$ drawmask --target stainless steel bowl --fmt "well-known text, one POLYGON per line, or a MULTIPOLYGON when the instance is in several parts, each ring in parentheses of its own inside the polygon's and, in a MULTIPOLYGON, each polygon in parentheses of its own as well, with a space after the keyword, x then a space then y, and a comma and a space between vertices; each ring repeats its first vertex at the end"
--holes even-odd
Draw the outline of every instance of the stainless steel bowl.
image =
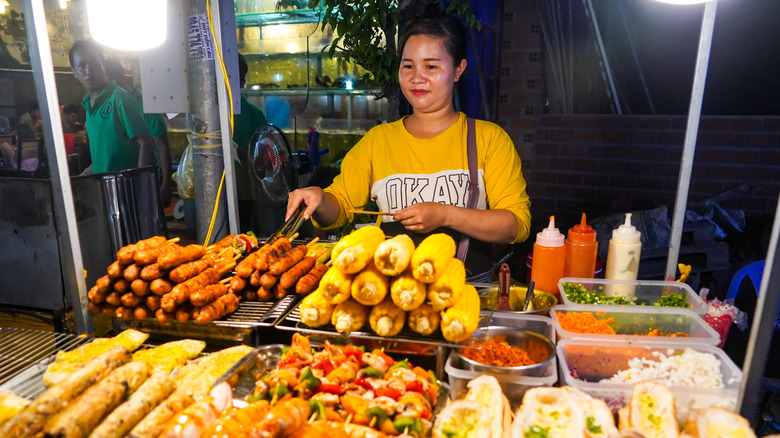
POLYGON ((547 370, 548 366, 555 355, 553 343, 545 336, 531 331, 519 330, 513 327, 499 326, 490 326, 478 330, 474 336, 478 338, 477 344, 488 340, 499 341, 506 341, 509 345, 523 348, 530 356, 538 361, 536 364, 526 366, 504 367, 488 365, 477 362, 466 357, 462 354, 463 350, 457 350, 461 365, 463 369, 494 375, 505 374, 531 376, 543 376, 547 370))

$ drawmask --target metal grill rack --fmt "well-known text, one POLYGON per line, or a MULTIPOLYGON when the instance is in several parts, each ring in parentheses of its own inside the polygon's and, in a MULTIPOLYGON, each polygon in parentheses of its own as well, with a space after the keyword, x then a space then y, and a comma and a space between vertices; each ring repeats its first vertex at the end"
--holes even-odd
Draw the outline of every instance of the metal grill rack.
POLYGON ((60 333, 10 328, 0 328, 0 391, 11 391, 17 395, 31 399, 42 393, 45 389, 42 378, 48 364, 53 361, 58 351, 62 350, 69 351, 89 342, 92 338, 60 333))
POLYGON ((245 328, 261 326, 272 326, 280 316, 286 312, 290 305, 294 303, 298 297, 293 295, 288 295, 280 300, 273 302, 251 301, 242 301, 237 310, 223 319, 215 321, 212 323, 219 326, 228 327, 245 328))
MULTIPOLYGON (((285 316, 278 319, 274 326, 279 329, 329 337, 331 338, 358 339, 372 341, 380 344, 391 351, 408 352, 418 353, 428 351, 435 347, 451 347, 456 345, 460 348, 472 348, 465 343, 457 344, 445 340, 439 330, 428 336, 421 335, 406 327, 394 337, 382 337, 370 331, 357 331, 346 334, 337 332, 331 324, 316 328, 311 328, 301 322, 299 303, 295 303, 285 316)), ((492 310, 483 310, 480 314, 479 328, 487 327, 492 317, 492 310)))

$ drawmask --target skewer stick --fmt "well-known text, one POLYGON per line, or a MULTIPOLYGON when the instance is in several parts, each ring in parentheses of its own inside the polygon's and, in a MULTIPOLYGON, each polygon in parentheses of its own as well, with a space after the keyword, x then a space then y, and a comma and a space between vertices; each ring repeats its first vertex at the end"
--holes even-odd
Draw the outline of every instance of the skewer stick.
POLYGON ((319 240, 319 237, 316 237, 311 240, 311 241, 306 244, 306 247, 309 247, 315 243, 319 240))
POLYGON ((351 423, 352 417, 352 413, 350 413, 345 421, 345 423, 343 424, 347 425, 351 423))
POLYGON ((274 406, 278 400, 278 393, 272 397, 271 403, 270 401, 270 406, 274 406))
POLYGON ((375 417, 372 417, 368 426, 372 428, 373 428, 376 422, 378 417, 377 416, 373 416, 375 417))
POLYGON ((310 417, 307 422, 308 423, 313 423, 318 415, 318 412, 314 412, 310 417))
POLYGON ((297 232, 295 233, 289 237, 289 240, 292 241, 296 239, 299 235, 299 233, 297 232))
POLYGON ((218 283, 225 284, 229 283, 232 279, 232 277, 227 277, 222 279, 220 279, 218 283))
POLYGON ((404 430, 403 436, 404 435, 408 435, 409 428, 407 426, 404 430))
POLYGON ((334 260, 333 259, 329 259, 328 262, 325 263, 326 266, 331 267, 333 263, 334 260))
POLYGON ((169 244, 174 243, 176 243, 180 241, 180 237, 176 237, 174 238, 170 239, 166 242, 169 244))

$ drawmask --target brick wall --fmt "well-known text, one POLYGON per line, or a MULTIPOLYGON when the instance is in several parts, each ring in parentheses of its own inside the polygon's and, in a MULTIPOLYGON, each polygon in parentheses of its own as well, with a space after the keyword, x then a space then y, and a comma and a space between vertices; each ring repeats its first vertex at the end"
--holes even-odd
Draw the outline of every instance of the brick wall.
MULTIPOLYGON (((538 119, 532 164, 524 170, 536 219, 550 214, 587 212, 591 218, 620 209, 624 206, 639 201, 645 206, 674 205, 677 188, 686 120, 685 116, 545 115, 538 119)), ((688 199, 692 203, 747 183, 751 191, 721 203, 723 207, 743 209, 748 217, 774 217, 780 190, 780 116, 735 117, 703 116, 700 125, 688 199)))

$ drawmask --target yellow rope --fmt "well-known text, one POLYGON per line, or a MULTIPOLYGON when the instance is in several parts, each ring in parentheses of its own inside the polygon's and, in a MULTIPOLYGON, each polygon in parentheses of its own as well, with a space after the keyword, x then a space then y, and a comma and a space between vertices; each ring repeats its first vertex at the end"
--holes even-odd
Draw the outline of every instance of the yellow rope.
MULTIPOLYGON (((223 76, 226 87, 229 100, 230 128, 231 134, 234 129, 233 101, 232 94, 229 84, 229 80, 219 47, 213 25, 213 20, 210 5, 210 0, 207 0, 206 2, 209 25, 212 39, 223 76)), ((216 215, 218 210, 219 202, 225 178, 225 172, 223 168, 223 173, 216 197, 213 212, 204 246, 209 245, 216 219, 216 215)), ((195 136, 199 138, 207 138, 212 139, 217 138, 221 138, 221 131, 213 131, 201 134, 196 133, 195 136)), ((201 145, 195 147, 198 149, 206 149, 220 147, 222 144, 216 145, 213 144, 209 145, 201 145)))

